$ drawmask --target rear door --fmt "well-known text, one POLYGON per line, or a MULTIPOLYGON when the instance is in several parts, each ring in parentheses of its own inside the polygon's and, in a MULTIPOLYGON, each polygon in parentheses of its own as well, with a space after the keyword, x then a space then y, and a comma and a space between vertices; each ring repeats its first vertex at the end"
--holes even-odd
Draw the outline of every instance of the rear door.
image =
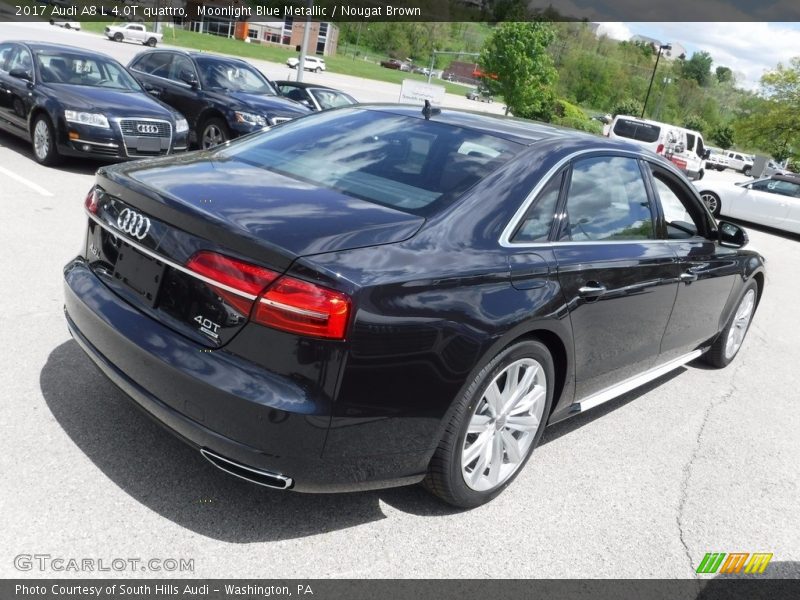
POLYGON ((636 157, 611 154, 602 154, 574 160, 568 175, 567 189, 561 204, 554 247, 559 280, 570 315, 573 330, 576 376, 576 400, 584 400, 592 395, 654 366, 677 291, 676 267, 673 253, 666 241, 656 239, 653 207, 640 163, 636 157))
POLYGON ((33 60, 30 52, 26 47, 19 44, 11 44, 12 48, 7 53, 5 64, 6 71, 0 71, 0 92, 4 97, 0 106, 0 116, 16 133, 27 137, 27 117, 30 110, 31 100, 33 96, 32 89, 35 78, 33 60), (15 69, 26 71, 30 75, 31 81, 9 76, 10 71, 15 69))
POLYGON ((658 362, 665 362, 686 354, 705 344, 719 332, 721 326, 720 319, 739 270, 736 250, 720 246, 712 232, 715 228, 712 220, 693 191, 678 177, 654 163, 647 163, 652 173, 652 186, 660 202, 661 214, 659 221, 660 237, 666 238, 677 260, 679 284, 675 304, 661 344, 661 356, 658 362))

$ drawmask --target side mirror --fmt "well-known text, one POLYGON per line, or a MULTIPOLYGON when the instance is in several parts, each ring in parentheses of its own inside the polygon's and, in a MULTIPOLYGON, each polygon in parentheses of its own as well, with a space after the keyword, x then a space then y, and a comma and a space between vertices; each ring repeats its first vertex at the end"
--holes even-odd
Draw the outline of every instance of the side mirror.
POLYGON ((32 77, 31 73, 24 69, 16 68, 9 71, 9 76, 30 82, 32 81, 32 77))
POLYGON ((182 70, 179 75, 180 80, 194 88, 197 86, 197 79, 196 75, 192 72, 187 70, 182 70))
POLYGON ((745 230, 737 225, 726 221, 720 221, 718 227, 718 238, 721 245, 724 246, 734 248, 742 248, 749 242, 749 238, 745 230))
POLYGON ((707 159, 710 158, 711 152, 710 150, 706 149, 703 155, 703 159, 707 159))

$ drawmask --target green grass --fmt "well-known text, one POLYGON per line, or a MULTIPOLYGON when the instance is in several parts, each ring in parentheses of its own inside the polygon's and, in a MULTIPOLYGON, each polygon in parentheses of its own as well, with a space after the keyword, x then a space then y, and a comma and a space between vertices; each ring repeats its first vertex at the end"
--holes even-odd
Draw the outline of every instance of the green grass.
MULTIPOLYGON (((298 56, 294 50, 271 46, 250 43, 218 36, 187 31, 179 28, 163 28, 163 43, 176 46, 241 57, 280 63, 284 63, 289 58, 298 56)), ((426 82, 426 76, 384 68, 372 60, 378 61, 382 59, 376 56, 369 56, 369 60, 349 55, 347 56, 326 56, 325 60, 328 71, 367 79, 399 84, 405 79, 413 79, 426 82)), ((466 94, 470 87, 443 81, 438 79, 432 79, 431 83, 444 86, 448 93, 459 95, 466 94)), ((83 22, 83 30, 102 33, 107 23, 97 22, 83 22)))

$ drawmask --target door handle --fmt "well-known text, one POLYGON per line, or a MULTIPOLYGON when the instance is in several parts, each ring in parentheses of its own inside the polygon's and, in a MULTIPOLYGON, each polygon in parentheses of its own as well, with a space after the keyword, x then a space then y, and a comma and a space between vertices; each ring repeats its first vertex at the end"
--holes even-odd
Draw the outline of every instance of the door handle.
POLYGON ((585 298, 597 298, 603 295, 607 292, 607 288, 603 285, 597 282, 591 281, 586 285, 579 288, 578 291, 579 295, 585 298))
POLYGON ((680 274, 680 280, 688 284, 692 282, 697 281, 698 275, 691 270, 689 270, 680 274))

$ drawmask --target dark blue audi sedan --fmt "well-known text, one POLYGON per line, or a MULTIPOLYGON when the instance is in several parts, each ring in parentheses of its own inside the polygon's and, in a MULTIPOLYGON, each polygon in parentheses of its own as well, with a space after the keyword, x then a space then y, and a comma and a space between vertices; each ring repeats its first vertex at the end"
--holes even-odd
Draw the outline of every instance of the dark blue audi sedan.
POLYGON ((105 55, 75 47, 34 42, 1 42, 0 47, 0 128, 31 142, 35 159, 44 165, 56 165, 64 155, 116 161, 159 156, 187 150, 188 124, 181 114, 148 94, 120 63, 105 55))
POLYGON ((414 106, 361 106, 317 113, 203 153, 102 168, 86 200, 86 247, 64 269, 66 317, 71 334, 102 371, 137 403, 222 470, 263 486, 309 492, 357 490, 421 482, 446 502, 467 508, 489 501, 511 483, 528 460, 547 425, 592 408, 700 357, 714 367, 725 367, 739 352, 765 285, 764 259, 746 248, 747 236, 737 225, 715 221, 688 180, 667 161, 636 146, 520 120, 414 106))

